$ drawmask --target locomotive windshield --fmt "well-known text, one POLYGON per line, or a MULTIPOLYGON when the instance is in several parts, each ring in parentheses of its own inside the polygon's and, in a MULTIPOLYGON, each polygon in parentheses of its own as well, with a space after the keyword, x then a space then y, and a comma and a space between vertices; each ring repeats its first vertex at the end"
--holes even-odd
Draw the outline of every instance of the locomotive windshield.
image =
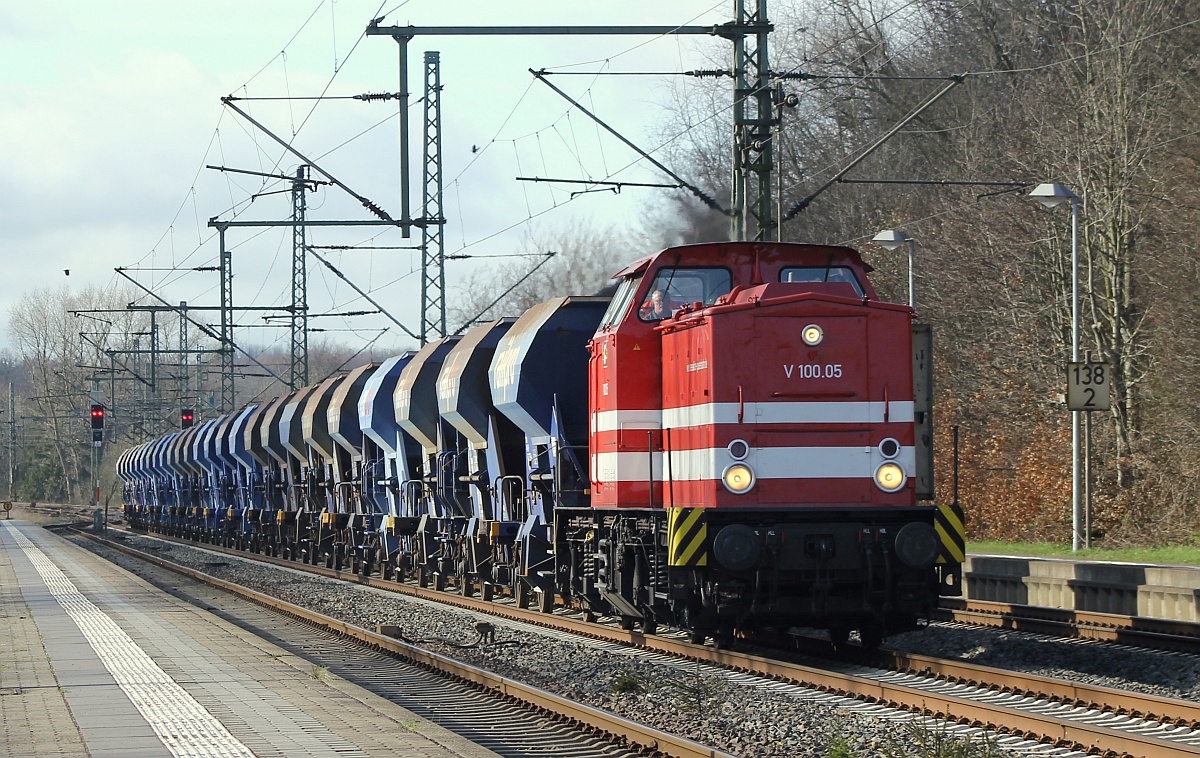
POLYGON ((840 266, 806 266, 802 267, 786 267, 780 271, 780 282, 841 282, 848 283, 852 286, 859 297, 863 296, 863 290, 854 272, 850 267, 840 266))
POLYGON ((619 284, 601 321, 599 329, 614 326, 621 321, 643 276, 639 274, 624 278, 619 284))
POLYGON ((669 267, 658 271, 639 309, 639 318, 644 321, 657 321, 670 316, 684 304, 699 302, 705 305, 711 305, 721 296, 731 291, 731 275, 728 269, 712 267, 675 268, 669 267))

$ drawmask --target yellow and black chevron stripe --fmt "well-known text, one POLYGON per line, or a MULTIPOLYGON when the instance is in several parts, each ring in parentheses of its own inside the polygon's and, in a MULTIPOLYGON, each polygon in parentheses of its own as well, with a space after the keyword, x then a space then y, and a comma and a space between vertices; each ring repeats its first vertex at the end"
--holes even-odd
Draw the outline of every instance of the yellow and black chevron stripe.
POLYGON ((955 563, 962 564, 965 560, 965 524, 963 510, 959 504, 938 504, 935 519, 935 526, 940 539, 941 547, 938 563, 955 563))
POLYGON ((707 565, 708 554, 706 549, 707 533, 707 525, 706 508, 668 508, 667 530, 668 534, 668 565, 672 567, 701 567, 707 565))

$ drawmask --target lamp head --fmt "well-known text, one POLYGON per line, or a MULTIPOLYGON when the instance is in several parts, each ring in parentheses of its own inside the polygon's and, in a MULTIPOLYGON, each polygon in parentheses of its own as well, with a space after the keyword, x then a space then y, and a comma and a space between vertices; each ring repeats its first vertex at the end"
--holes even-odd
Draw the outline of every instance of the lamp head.
POLYGON ((1077 197, 1071 190, 1060 184, 1056 183, 1044 183, 1039 185, 1029 193, 1029 197, 1033 198, 1045 206, 1052 208, 1077 197))
POLYGON ((889 229, 881 231, 871 240, 888 250, 895 250, 912 239, 905 232, 900 230, 889 229))

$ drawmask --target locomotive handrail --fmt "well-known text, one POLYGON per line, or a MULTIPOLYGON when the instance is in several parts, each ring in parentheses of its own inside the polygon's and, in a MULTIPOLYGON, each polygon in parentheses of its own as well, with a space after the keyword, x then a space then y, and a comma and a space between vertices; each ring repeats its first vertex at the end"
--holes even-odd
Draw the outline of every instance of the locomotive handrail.
POLYGON ((647 479, 648 489, 648 505, 653 511, 654 505, 654 457, 653 430, 647 430, 648 444, 647 443, 648 466, 647 479))

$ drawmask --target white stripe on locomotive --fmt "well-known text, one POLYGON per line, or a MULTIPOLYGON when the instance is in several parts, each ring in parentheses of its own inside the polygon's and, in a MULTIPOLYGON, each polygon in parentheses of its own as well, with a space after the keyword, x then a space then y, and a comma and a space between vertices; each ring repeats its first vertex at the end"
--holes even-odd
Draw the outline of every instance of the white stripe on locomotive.
MULTIPOLYGON (((752 448, 746 459, 758 479, 872 479, 876 469, 885 459, 875 446, 815 447, 778 447, 752 448)), ((604 482, 646 482, 652 457, 655 481, 663 478, 663 452, 601 452, 592 456, 596 481, 604 482)), ((671 478, 677 481, 720 480, 723 469, 734 460, 724 447, 688 450, 672 450, 670 454, 671 478)), ((911 478, 915 469, 915 447, 905 446, 894 460, 904 469, 906 476, 911 478)))
POLYGON ((598 412, 592 415, 592 432, 598 433, 629 429, 654 428, 661 422, 665 428, 684 428, 718 424, 736 424, 740 413, 744 423, 845 423, 849 424, 878 423, 887 423, 912 423, 914 419, 914 402, 907 401, 838 402, 784 402, 710 403, 666 409, 660 413, 656 410, 623 410, 598 412))

